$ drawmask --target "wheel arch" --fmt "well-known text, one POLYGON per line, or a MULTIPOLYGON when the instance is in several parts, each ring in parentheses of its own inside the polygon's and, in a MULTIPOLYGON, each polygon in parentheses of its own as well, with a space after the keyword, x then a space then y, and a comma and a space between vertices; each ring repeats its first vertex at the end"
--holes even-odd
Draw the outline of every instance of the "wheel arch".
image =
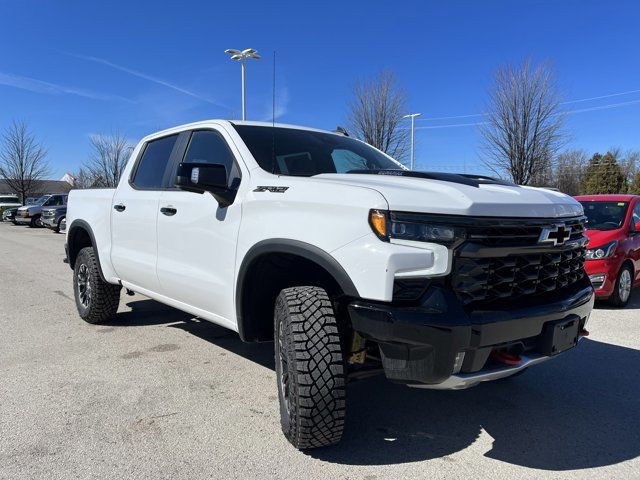
POLYGON ((332 294, 347 297, 359 297, 358 291, 347 273, 337 260, 327 252, 311 244, 293 239, 269 239, 257 243, 245 254, 238 272, 235 295, 236 316, 239 334, 242 340, 248 342, 270 340, 273 334, 273 307, 279 291, 283 288, 298 286, 306 280, 316 283, 325 288, 332 294))
POLYGON ((69 266, 73 269, 75 267, 75 263, 77 256, 81 249, 89 246, 93 248, 97 262, 98 270, 102 280, 106 282, 102 269, 97 245, 93 231, 89 224, 85 220, 77 219, 68 227, 67 242, 69 266))

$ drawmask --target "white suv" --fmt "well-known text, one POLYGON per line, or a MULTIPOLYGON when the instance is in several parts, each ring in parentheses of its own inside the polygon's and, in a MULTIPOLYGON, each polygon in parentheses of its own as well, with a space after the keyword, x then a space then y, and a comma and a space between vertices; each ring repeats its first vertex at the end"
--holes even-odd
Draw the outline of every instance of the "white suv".
POLYGON ((116 189, 75 190, 70 193, 67 220, 67 251, 78 310, 82 319, 95 324, 116 315, 121 286, 238 332, 243 342, 274 341, 282 428, 290 443, 302 449, 329 445, 340 441, 345 421, 347 381, 382 371, 392 381, 425 388, 456 389, 511 375, 575 346, 593 306, 593 290, 584 270, 585 245, 583 208, 577 201, 558 192, 515 185, 483 176, 412 172, 378 150, 343 134, 293 126, 218 120, 185 125, 148 136, 137 145, 116 189))

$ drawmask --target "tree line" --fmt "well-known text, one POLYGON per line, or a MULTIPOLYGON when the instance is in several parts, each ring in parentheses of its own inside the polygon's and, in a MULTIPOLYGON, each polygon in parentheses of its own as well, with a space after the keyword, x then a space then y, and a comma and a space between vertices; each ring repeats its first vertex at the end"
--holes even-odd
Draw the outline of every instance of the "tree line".
MULTIPOLYGON (((41 140, 39 140, 24 120, 14 120, 0 135, 0 177, 11 192, 19 195, 22 202, 40 191, 40 183, 51 175, 51 167, 48 157, 48 151, 41 140)), ((90 154, 76 173, 72 174, 72 188, 116 187, 122 171, 132 151, 133 147, 126 137, 118 132, 107 134, 94 134, 89 136, 90 154)))

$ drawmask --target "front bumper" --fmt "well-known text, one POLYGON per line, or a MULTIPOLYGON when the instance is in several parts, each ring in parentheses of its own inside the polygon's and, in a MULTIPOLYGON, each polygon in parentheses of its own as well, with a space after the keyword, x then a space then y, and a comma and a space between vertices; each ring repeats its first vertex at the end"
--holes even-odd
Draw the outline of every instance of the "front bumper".
POLYGON ((594 303, 593 288, 586 276, 569 288, 546 295, 543 303, 536 297, 521 299, 507 308, 499 305, 491 309, 466 311, 451 290, 442 285, 431 286, 426 292, 420 305, 410 307, 359 300, 353 301, 348 307, 353 328, 364 337, 379 343, 381 357, 386 377, 393 381, 431 388, 451 389, 468 387, 484 381, 511 375, 522 369, 550 358, 564 349, 554 352, 548 344, 549 331, 558 322, 575 320, 579 331, 584 327, 594 303), (489 358, 495 349, 516 347, 522 351, 521 362, 514 366, 497 365, 489 358))
POLYGON ((606 259, 596 260, 590 260, 585 263, 585 269, 589 277, 597 278, 598 282, 594 282, 594 286, 596 297, 600 299, 604 299, 610 297, 615 288, 615 284, 620 267, 624 259, 621 255, 614 255, 614 256, 606 259), (601 280, 603 275, 605 280, 601 281, 601 280))
POLYGON ((47 217, 43 216, 42 215, 41 220, 43 224, 44 225, 49 228, 57 228, 57 217, 53 216, 51 217, 47 217))
POLYGON ((30 224, 32 217, 21 217, 23 216, 16 215, 14 219, 15 222, 21 224, 30 224))

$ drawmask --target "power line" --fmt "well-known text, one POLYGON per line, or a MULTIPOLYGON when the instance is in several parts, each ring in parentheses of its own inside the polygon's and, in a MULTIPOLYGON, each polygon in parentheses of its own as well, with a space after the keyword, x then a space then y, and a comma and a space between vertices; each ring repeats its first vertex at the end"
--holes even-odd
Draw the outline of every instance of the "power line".
MULTIPOLYGON (((629 105, 638 104, 640 103, 640 99, 626 102, 622 102, 611 104, 586 108, 583 109, 567 110, 557 113, 559 114, 570 114, 615 108, 629 105)), ((472 123, 453 124, 429 126, 420 126, 414 128, 417 130, 463 127, 474 126, 489 124, 489 122, 474 122, 472 123)), ((488 113, 483 114, 477 114, 480 115, 488 115, 488 113)))
MULTIPOLYGON (((568 104, 577 103, 606 98, 608 98, 636 93, 640 93, 640 89, 633 90, 586 98, 571 100, 559 103, 563 105, 568 104)), ((492 112, 484 112, 482 113, 436 117, 432 117, 417 119, 419 121, 424 121, 441 120, 463 118, 480 117, 489 115, 492 112)), ((566 111, 565 113, 578 113, 583 111, 600 110, 598 109, 614 108, 618 106, 622 106, 634 103, 640 103, 640 101, 632 101, 630 102, 625 102, 586 109, 566 111)), ((481 124, 482 123, 477 123, 459 124, 459 126, 471 126, 481 124)), ((442 126, 439 128, 447 128, 448 126, 442 126)), ((450 126, 458 126, 457 124, 450 126)), ((424 127, 416 127, 420 129, 424 127)))

